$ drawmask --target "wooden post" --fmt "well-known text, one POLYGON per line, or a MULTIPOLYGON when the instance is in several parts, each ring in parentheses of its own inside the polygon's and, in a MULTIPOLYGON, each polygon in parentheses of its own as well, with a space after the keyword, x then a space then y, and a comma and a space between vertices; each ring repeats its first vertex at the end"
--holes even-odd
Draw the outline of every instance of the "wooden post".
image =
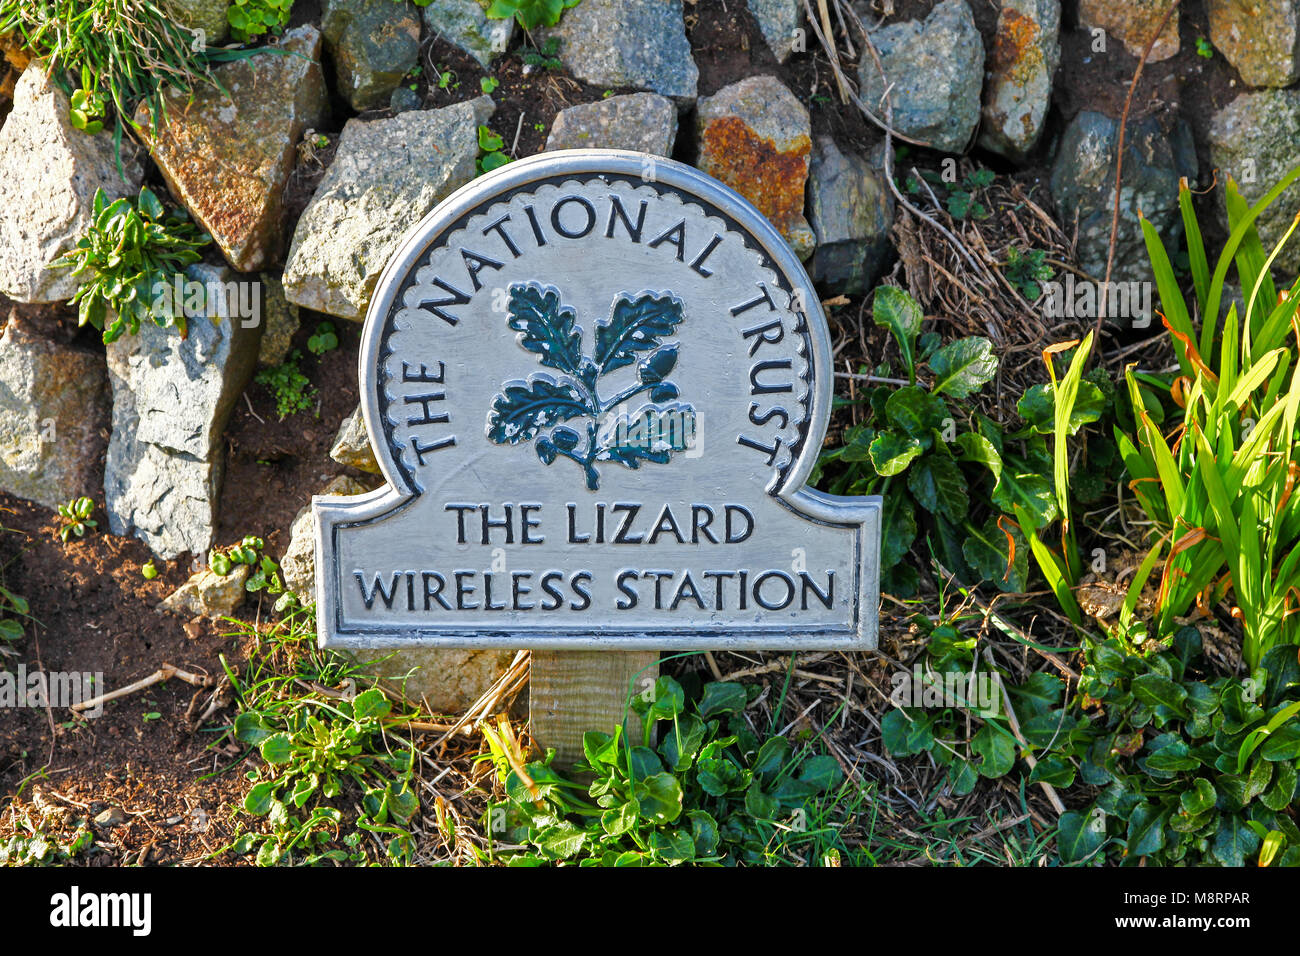
POLYGON ((599 730, 611 733, 620 724, 639 743, 640 719, 627 708, 629 692, 640 693, 644 687, 642 680, 647 677, 653 682, 658 676, 658 652, 563 651, 557 652, 534 650, 531 659, 530 688, 530 733, 542 754, 549 747, 556 748, 556 767, 567 768, 583 757, 582 738, 586 731, 599 730))

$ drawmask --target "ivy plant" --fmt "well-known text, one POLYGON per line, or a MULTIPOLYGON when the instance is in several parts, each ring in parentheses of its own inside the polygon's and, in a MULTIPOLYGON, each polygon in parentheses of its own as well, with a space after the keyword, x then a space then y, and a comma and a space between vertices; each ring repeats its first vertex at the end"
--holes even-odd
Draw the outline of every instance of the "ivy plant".
POLYGON ((1127 865, 1300 865, 1300 832, 1289 812, 1297 796, 1300 743, 1300 645, 1274 645, 1249 677, 1214 676, 1204 659, 1202 637, 1195 627, 1183 626, 1170 641, 1133 644, 1121 635, 1085 642, 1085 662, 1079 686, 1079 701, 1086 718, 1077 721, 1060 712, 1059 751, 1078 766, 1080 780, 1100 790, 1090 805, 1061 816, 1057 849, 1062 863, 1099 863, 1107 859, 1127 865))
POLYGON ((904 596, 915 592, 917 571, 902 561, 923 531, 947 568, 966 580, 987 579, 1010 591, 1025 589, 1024 560, 1014 561, 1018 530, 1008 521, 1000 525, 996 516, 981 523, 972 519, 972 484, 981 479, 983 465, 997 478, 992 494, 1007 501, 1019 495, 1050 497, 1050 482, 1036 475, 1042 461, 1030 465, 1002 447, 1001 430, 987 418, 967 412, 962 403, 991 380, 998 369, 991 342, 983 337, 964 338, 939 346, 937 335, 921 335, 923 312, 911 295, 894 286, 877 288, 872 310, 875 323, 889 330, 898 347, 909 384, 901 387, 885 385, 869 388, 864 400, 869 414, 863 422, 847 430, 842 445, 822 455, 815 475, 832 493, 853 495, 880 494, 886 499, 881 559, 885 589, 904 596), (928 368, 932 382, 927 388, 918 383, 918 369, 928 368))
POLYGON ((758 738, 742 715, 757 690, 731 681, 703 684, 688 679, 690 690, 671 677, 660 677, 652 689, 634 699, 632 706, 642 723, 639 743, 628 739, 619 728, 613 733, 593 731, 583 735, 584 758, 567 777, 553 768, 554 751, 526 765, 492 739, 493 756, 507 797, 506 805, 489 808, 485 821, 489 832, 527 850, 507 853, 509 865, 652 866, 685 864, 714 865, 765 863, 777 843, 807 833, 808 822, 823 815, 845 781, 838 763, 832 756, 816 755, 780 736, 758 738), (646 745, 655 726, 659 731, 658 746, 646 745), (591 780, 580 785, 574 777, 591 780))
POLYGON ((486 11, 486 17, 493 19, 508 19, 513 17, 523 29, 530 31, 539 27, 557 25, 564 10, 576 6, 581 0, 492 0, 486 11))

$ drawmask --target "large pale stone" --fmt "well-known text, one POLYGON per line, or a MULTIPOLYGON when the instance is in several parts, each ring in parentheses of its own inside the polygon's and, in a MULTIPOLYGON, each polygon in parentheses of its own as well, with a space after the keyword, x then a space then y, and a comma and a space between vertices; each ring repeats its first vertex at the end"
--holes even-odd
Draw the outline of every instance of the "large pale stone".
POLYGON ((240 564, 233 567, 228 574, 222 576, 207 568, 200 570, 159 604, 157 609, 190 616, 201 616, 213 618, 232 615, 243 603, 246 596, 245 584, 250 573, 249 566, 240 564))
MULTIPOLYGON (((959 153, 965 149, 980 118, 980 102, 984 65, 984 48, 967 0, 942 0, 924 21, 903 21, 878 29, 872 36, 888 81, 895 128, 940 150, 959 153)), ((874 59, 866 54, 860 59, 859 74, 863 101, 873 107, 882 101, 886 88, 874 59)))
POLYGON ((478 148, 477 127, 488 120, 494 107, 490 98, 484 97, 436 110, 409 111, 388 119, 370 121, 350 120, 343 129, 336 156, 297 226, 283 276, 284 292, 291 303, 351 320, 362 321, 380 275, 408 230, 440 201, 475 177, 478 148))
POLYGON ((756 76, 735 83, 700 101, 696 116, 699 150, 696 166, 737 191, 755 205, 782 234, 801 258, 810 256, 816 240, 803 212, 811 148, 811 126, 809 114, 796 97, 773 76, 756 76))
POLYGON ((638 93, 613 97, 568 108, 557 114, 546 142, 546 150, 593 148, 625 149, 663 156, 671 155, 677 132, 677 110, 671 100, 653 93, 638 93))
MULTIPOLYGON (((1211 123, 1208 135, 1213 166, 1220 171, 1219 187, 1220 199, 1213 204, 1223 225, 1227 226, 1222 193, 1228 178, 1234 179, 1247 203, 1255 203, 1283 177, 1300 163, 1300 89, 1265 89, 1241 94, 1216 114, 1211 123)), ((1255 220, 1262 242, 1268 253, 1281 240, 1300 205, 1300 185, 1292 184, 1255 220)), ((1294 235, 1275 260, 1276 269, 1289 275, 1300 273, 1300 249, 1294 235)))
POLYGON ((68 269, 46 268, 64 253, 72 249, 93 221, 93 198, 101 187, 110 200, 138 194, 142 176, 130 137, 122 139, 122 156, 125 179, 119 174, 111 131, 89 135, 70 126, 68 97, 46 78, 42 62, 32 61, 15 87, 13 109, 0 129, 0 292, 19 302, 50 302, 71 299, 83 280, 68 269))
POLYGON ((431 0, 423 11, 424 23, 430 32, 475 58, 484 69, 490 68, 493 59, 507 50, 515 29, 515 19, 511 17, 500 19, 488 19, 485 15, 485 4, 475 0, 431 0))
POLYGON ((0 341, 0 490, 54 508, 71 499, 95 493, 100 481, 100 468, 105 444, 100 432, 108 425, 109 401, 108 375, 102 355, 56 344, 24 327, 15 313, 9 318, 0 341))
POLYGON ((335 70, 336 88, 355 110, 361 111, 374 108, 386 103, 391 93, 418 63, 420 43, 420 18, 414 6, 405 0, 325 0, 321 25, 335 70))
POLYGON ((557 27, 537 31, 538 42, 543 44, 550 35, 559 38, 559 56, 572 75, 596 86, 609 87, 625 86, 654 92, 673 98, 680 106, 689 106, 697 96, 698 70, 693 60, 684 25, 682 0, 584 0, 576 6, 566 10, 557 27))
POLYGON ((369 441, 364 419, 359 406, 342 424, 330 452, 330 457, 337 462, 373 474, 380 474, 380 469, 369 441))
MULTIPOLYGON (((313 26, 303 26, 286 33, 279 47, 286 52, 266 52, 219 67, 215 73, 230 98, 213 89, 200 89, 193 98, 173 92, 167 96, 168 124, 161 129, 151 151, 171 191, 211 235, 232 267, 241 272, 257 271, 277 262, 283 250, 283 192, 296 160, 296 148, 305 129, 322 125, 327 111, 326 92, 320 65, 321 35, 313 26)), ((136 119, 147 125, 148 118, 143 106, 136 119)))
POLYGON ((1207 0, 1210 40, 1238 71, 1245 82, 1253 86, 1286 87, 1300 79, 1300 0, 1207 0))
MULTIPOLYGON (((1140 57, 1169 6, 1168 0, 1080 0, 1078 14, 1081 25, 1086 28, 1099 28, 1119 40, 1132 57, 1140 57)), ((1152 48, 1147 62, 1157 62, 1174 56, 1180 50, 1179 29, 1179 12, 1176 7, 1167 24, 1152 48)))
POLYGON ((997 24, 997 33, 987 63, 988 69, 983 96, 983 124, 980 145, 1009 158, 1020 159, 1035 146, 1042 132, 1050 102, 1053 78, 1060 61, 1059 29, 1061 9, 1060 0, 1004 0, 997 24))
MULTIPOLYGON (((144 321, 138 335, 125 335, 107 348, 108 364, 113 390, 113 426, 105 472, 106 509, 113 534, 138 536, 159 556, 168 559, 187 551, 203 554, 211 544, 217 518, 216 508, 223 463, 222 433, 230 413, 248 381, 257 358, 260 328, 245 328, 238 319, 214 321, 201 317, 190 319, 188 337, 144 321)), ((201 281, 235 281, 231 271, 198 264, 187 273, 201 281)))

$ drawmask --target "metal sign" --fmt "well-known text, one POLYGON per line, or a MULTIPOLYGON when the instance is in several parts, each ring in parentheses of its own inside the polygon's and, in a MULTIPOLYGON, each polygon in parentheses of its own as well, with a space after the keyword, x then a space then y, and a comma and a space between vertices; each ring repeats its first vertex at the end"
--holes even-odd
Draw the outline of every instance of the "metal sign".
POLYGON ((750 203, 719 182, 683 164, 626 151, 559 151, 512 163, 457 191, 414 228, 380 280, 361 336, 360 384, 365 422, 387 485, 365 496, 315 498, 318 628, 324 646, 589 649, 872 648, 876 640, 881 499, 833 497, 804 487, 824 439, 833 392, 827 325, 811 282, 784 240, 750 203))

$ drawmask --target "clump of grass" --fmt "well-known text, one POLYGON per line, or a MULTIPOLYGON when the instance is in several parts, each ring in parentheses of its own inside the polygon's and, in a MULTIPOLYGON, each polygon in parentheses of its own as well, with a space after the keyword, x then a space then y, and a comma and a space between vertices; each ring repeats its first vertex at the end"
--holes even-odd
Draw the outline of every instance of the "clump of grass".
POLYGON ((52 67, 54 80, 70 95, 73 91, 67 75, 92 77, 116 110, 115 139, 119 145, 125 126, 136 129, 131 112, 142 102, 148 106, 151 133, 167 118, 162 88, 166 86, 188 96, 205 86, 220 88, 211 68, 218 62, 246 55, 248 51, 208 49, 196 43, 193 35, 178 24, 165 5, 151 0, 0 0, 0 34, 14 34, 34 55, 46 59, 52 67))

